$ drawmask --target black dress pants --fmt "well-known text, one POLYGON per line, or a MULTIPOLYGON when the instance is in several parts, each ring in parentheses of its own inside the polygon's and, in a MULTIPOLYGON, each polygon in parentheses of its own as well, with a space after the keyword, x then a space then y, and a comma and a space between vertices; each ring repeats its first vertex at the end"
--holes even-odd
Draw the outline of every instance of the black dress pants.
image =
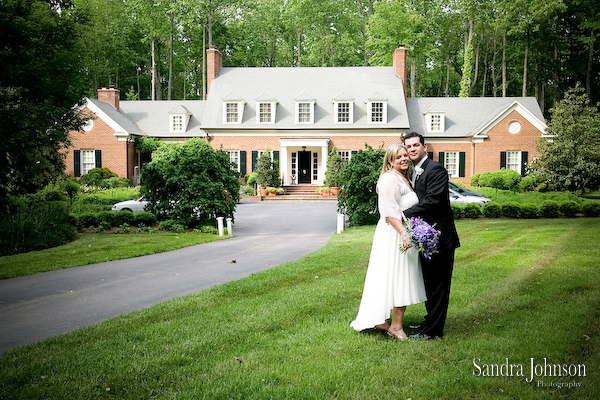
POLYGON ((440 337, 443 336, 443 332, 447 314, 455 250, 443 250, 433 256, 431 260, 421 257, 421 261, 427 300, 425 303, 427 314, 420 330, 424 334, 440 337))

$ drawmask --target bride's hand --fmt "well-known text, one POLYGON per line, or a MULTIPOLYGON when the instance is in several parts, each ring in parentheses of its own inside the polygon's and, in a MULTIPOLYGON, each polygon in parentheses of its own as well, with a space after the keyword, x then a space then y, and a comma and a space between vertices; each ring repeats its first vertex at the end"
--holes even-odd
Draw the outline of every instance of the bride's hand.
POLYGON ((403 249, 407 249, 411 247, 412 247, 412 243, 410 241, 406 236, 407 235, 403 234, 401 235, 402 243, 402 247, 403 249))

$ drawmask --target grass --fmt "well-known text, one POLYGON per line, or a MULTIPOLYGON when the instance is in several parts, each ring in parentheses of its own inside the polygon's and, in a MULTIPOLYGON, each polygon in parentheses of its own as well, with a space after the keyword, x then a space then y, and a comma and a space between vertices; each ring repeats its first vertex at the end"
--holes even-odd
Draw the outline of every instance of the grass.
MULTIPOLYGON (((326 247, 305 257, 239 280, 38 343, 0 355, 0 399, 61 398, 92 399, 263 399, 267 398, 314 399, 496 399, 599 398, 600 274, 598 267, 600 231, 598 218, 543 220, 481 220, 456 222, 463 245, 457 252, 446 335, 442 340, 400 342, 377 332, 355 333, 349 326, 358 309, 374 227, 359 227, 334 236, 326 247), (586 376, 538 377, 528 383, 531 358, 537 363, 585 365, 586 376), (523 365, 523 376, 477 376, 474 362, 480 366, 504 364, 523 365), (539 386, 538 380, 546 384, 577 383, 578 387, 539 386)), ((424 312, 423 305, 408 307, 405 324, 419 322, 424 312)))
POLYGON ((191 233, 155 233, 153 234, 81 234, 77 240, 64 245, 42 250, 0 257, 0 279, 4 279, 61 269, 103 262, 123 259, 164 252, 222 239, 219 235, 191 233))

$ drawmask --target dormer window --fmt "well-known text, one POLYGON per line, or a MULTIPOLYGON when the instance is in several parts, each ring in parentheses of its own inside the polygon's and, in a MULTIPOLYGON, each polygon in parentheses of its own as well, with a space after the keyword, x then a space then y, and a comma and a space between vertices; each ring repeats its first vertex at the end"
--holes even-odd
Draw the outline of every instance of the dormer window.
POLYGON ((310 101, 303 101, 301 102, 296 102, 296 123, 301 124, 314 124, 314 107, 315 101, 308 102, 310 101))
POLYGON ((170 133, 182 133, 186 132, 187 127, 191 114, 186 108, 182 106, 178 106, 169 112, 169 127, 170 133))
POLYGON ((261 101, 257 102, 256 113, 256 119, 258 124, 274 124, 275 120, 276 102, 274 101, 261 101))
POLYGON ((387 99, 383 99, 380 94, 376 93, 376 94, 366 101, 367 107, 367 111, 368 123, 379 124, 383 124, 387 123, 387 106, 388 104, 387 99))
POLYGON ((243 119, 245 101, 232 94, 223 99, 223 124, 241 124, 243 119))
POLYGON ((445 128, 445 117, 444 113, 432 113, 430 112, 425 114, 427 130, 429 132, 444 132, 445 128))
POLYGON ((341 124, 349 124, 353 123, 353 101, 334 101, 334 122, 341 124))
POLYGON ((306 93, 303 93, 295 99, 295 122, 298 124, 314 124, 314 113, 316 100, 312 98, 306 93))

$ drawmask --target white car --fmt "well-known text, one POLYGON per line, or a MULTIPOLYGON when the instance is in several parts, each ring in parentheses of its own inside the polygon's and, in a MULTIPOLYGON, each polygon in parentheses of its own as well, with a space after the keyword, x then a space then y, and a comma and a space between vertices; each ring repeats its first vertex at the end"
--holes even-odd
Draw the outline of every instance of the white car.
POLYGON ((487 203, 493 201, 479 193, 471 191, 460 186, 450 181, 449 184, 449 194, 450 202, 456 204, 462 204, 475 203, 483 206, 487 203))
POLYGON ((130 211, 136 213, 145 211, 145 206, 149 203, 143 199, 143 197, 138 198, 140 199, 134 200, 130 200, 121 202, 114 204, 111 210, 114 211, 123 211, 121 210, 130 211))

